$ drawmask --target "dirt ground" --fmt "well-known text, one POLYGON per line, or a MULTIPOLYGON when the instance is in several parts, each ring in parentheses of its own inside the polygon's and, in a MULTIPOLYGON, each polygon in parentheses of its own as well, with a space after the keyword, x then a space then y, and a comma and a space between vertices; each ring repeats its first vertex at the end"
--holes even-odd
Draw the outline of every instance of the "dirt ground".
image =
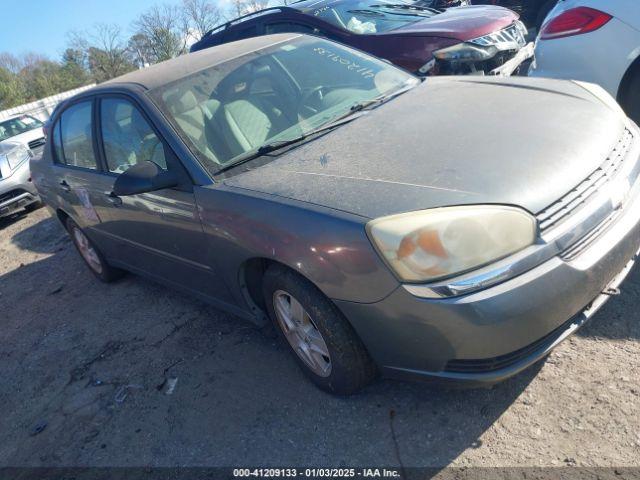
POLYGON ((0 222, 0 466, 371 466, 579 466, 640 467, 640 271, 636 269, 622 287, 623 296, 612 299, 581 332, 557 348, 545 362, 490 390, 449 390, 429 385, 380 381, 353 398, 336 398, 320 392, 305 379, 282 345, 243 321, 169 289, 132 275, 112 285, 101 284, 88 272, 63 231, 44 209, 0 222))

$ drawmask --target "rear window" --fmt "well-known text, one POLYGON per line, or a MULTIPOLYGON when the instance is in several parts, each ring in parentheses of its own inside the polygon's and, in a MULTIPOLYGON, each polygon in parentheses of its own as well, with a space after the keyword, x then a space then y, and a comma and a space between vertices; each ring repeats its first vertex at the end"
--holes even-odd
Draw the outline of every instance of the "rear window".
POLYGON ((92 101, 86 101, 73 105, 63 112, 54 128, 54 145, 58 162, 66 165, 83 168, 92 169, 97 169, 93 148, 92 119, 92 101))

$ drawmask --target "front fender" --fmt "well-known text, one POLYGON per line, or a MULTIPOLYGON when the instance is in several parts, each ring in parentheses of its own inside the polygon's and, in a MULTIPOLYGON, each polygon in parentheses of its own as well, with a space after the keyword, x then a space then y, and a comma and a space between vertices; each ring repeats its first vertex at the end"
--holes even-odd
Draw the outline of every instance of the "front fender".
POLYGON ((195 188, 195 195, 210 250, 211 261, 215 269, 221 273, 235 295, 240 299, 239 271, 245 262, 254 258, 265 258, 287 265, 311 281, 329 298, 361 303, 374 303, 386 297, 398 286, 398 282, 378 256, 366 235, 364 226, 367 220, 361 217, 300 202, 244 190, 215 185, 195 188))

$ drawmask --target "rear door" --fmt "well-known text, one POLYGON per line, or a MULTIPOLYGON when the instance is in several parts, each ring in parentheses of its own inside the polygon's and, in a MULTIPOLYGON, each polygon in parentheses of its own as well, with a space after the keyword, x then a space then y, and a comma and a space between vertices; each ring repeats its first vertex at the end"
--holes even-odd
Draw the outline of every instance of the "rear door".
POLYGON ((111 183, 102 173, 95 146, 94 98, 86 98, 76 102, 65 108, 54 124, 52 130, 54 151, 53 153, 54 163, 52 168, 54 179, 48 183, 51 192, 58 197, 59 202, 67 212, 87 233, 94 241, 98 240, 95 236, 102 226, 102 220, 110 206, 105 192, 109 190, 111 183))

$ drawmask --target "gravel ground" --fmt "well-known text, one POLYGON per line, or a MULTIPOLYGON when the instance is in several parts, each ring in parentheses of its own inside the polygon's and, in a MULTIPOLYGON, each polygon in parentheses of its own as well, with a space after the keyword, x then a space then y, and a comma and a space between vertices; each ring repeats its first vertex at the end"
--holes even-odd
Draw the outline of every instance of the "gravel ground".
POLYGON ((578 334, 560 346, 546 360, 506 383, 484 390, 449 390, 430 385, 380 381, 351 398, 334 398, 317 390, 304 378, 283 346, 247 323, 193 299, 132 275, 112 285, 101 284, 87 271, 64 232, 44 209, 0 222, 0 406, 0 466, 243 466, 339 465, 433 466, 524 466, 640 467, 640 271, 634 270, 622 288, 623 295, 612 300, 578 334))

